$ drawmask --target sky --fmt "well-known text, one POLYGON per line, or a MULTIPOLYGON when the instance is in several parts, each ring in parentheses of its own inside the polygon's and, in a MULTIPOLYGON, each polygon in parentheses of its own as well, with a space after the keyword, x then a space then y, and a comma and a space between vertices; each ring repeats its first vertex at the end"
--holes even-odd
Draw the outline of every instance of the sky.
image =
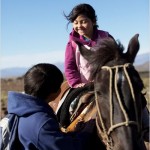
POLYGON ((149 40, 150 42, 150 24, 149 20, 150 14, 149 10, 150 4, 149 0, 1 0, 1 40, 0 63, 0 69, 15 67, 30 67, 38 63, 60 63, 64 62, 64 58, 66 45, 68 41, 69 35, 72 29, 72 25, 71 23, 67 29, 67 23, 68 23, 63 14, 64 12, 67 16, 75 5, 82 3, 87 3, 93 6, 97 14, 98 20, 99 29, 107 31, 117 40, 119 40, 124 45, 125 49, 128 47, 128 43, 131 38, 137 33, 139 33, 140 49, 138 54, 148 53, 150 49, 149 40))

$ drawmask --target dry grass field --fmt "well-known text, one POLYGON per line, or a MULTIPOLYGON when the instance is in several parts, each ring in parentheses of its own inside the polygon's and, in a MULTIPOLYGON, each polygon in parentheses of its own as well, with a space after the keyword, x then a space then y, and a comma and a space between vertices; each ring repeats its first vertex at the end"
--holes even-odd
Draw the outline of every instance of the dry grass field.
POLYGON ((1 79, 1 93, 0 97, 1 97, 0 105, 1 103, 0 107, 1 105, 0 114, 1 115, 0 118, 2 118, 7 112, 7 95, 8 91, 23 91, 23 78, 21 77, 19 77, 17 78, 1 79))
MULTIPOLYGON (((19 91, 19 92, 23 91, 23 78, 21 77, 19 77, 17 78, 1 79, 1 102, 0 117, 1 119, 7 112, 7 95, 8 91, 19 91)), ((146 97, 148 104, 147 106, 150 111, 150 92, 149 83, 150 83, 149 79, 150 79, 148 75, 145 76, 144 74, 144 77, 142 77, 143 82, 145 86, 145 88, 143 92, 146 92, 146 97)))
POLYGON ((145 89, 142 91, 147 94, 145 96, 147 101, 147 106, 150 112, 150 78, 148 77, 146 77, 141 79, 143 79, 144 86, 145 84, 145 89))

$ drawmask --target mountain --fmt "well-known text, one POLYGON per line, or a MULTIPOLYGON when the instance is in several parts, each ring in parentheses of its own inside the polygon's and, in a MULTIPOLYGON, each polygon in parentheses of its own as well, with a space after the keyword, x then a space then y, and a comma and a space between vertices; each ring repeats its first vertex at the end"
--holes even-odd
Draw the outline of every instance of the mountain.
POLYGON ((18 77, 23 76, 28 69, 29 68, 26 68, 14 67, 15 68, 11 68, 1 69, 1 78, 5 78, 18 77))
POLYGON ((144 63, 140 65, 136 65, 135 67, 137 71, 142 72, 146 72, 150 70, 150 68, 149 64, 150 62, 144 62, 146 63, 144 63))
MULTIPOLYGON (((3 78, 10 78, 23 76, 29 68, 27 67, 21 67, 23 68, 17 67, 13 67, 15 68, 9 68, 1 69, 1 72, 0 77, 3 78)), ((64 64, 60 62, 54 64, 57 66, 63 73, 64 71, 64 64)))
POLYGON ((137 55, 136 59, 135 60, 134 65, 137 66, 141 65, 147 62, 150 62, 150 53, 143 53, 145 54, 141 54, 137 55))
POLYGON ((58 62, 54 64, 57 66, 64 74, 64 63, 62 62, 58 62))
POLYGON ((135 68, 140 72, 145 72, 150 70, 149 66, 150 68, 149 63, 150 65, 150 53, 144 53, 146 54, 137 55, 137 56, 134 63, 135 68))
MULTIPOLYGON (((138 55, 137 56, 134 63, 135 68, 139 71, 149 71, 149 66, 150 60, 149 55, 150 57, 150 53, 147 53, 138 55)), ((11 68, 1 69, 1 78, 4 78, 17 77, 23 76, 25 73, 29 68, 20 68, 14 67, 16 68, 11 68)), ((54 64, 57 66, 64 74, 64 63, 62 62, 58 62, 54 64)))

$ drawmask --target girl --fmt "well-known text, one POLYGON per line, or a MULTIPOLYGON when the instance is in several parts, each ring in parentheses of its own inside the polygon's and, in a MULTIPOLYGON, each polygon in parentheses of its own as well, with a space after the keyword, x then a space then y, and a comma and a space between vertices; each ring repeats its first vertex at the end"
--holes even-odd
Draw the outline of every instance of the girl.
POLYGON ((82 43, 84 45, 88 46, 89 48, 93 46, 99 41, 104 38, 108 38, 109 37, 113 38, 108 32, 100 30, 98 30, 97 19, 97 15, 96 17, 95 11, 91 5, 87 4, 79 4, 73 8, 69 15, 65 15, 66 19, 73 25, 73 29, 71 33, 70 32, 69 42, 67 43, 65 55, 65 75, 70 87, 71 87, 75 88, 84 86, 86 83, 90 82, 90 66, 88 63, 88 61, 83 58, 79 51, 78 46, 75 41, 82 43))

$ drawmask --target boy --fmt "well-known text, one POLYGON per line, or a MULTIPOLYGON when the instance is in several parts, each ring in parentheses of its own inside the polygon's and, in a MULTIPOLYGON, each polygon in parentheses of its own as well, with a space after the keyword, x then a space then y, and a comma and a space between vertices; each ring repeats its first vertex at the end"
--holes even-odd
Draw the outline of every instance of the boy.
POLYGON ((21 149, 30 150, 28 149, 37 150, 81 150, 88 149, 88 144, 87 144, 93 129, 95 123, 89 124, 79 133, 64 133, 60 131, 59 124, 55 115, 52 109, 48 104, 51 101, 56 98, 59 93, 60 87, 63 81, 63 75, 59 69, 55 65, 43 63, 34 66, 27 71, 24 77, 24 93, 25 94, 11 91, 8 94, 8 113, 12 113, 19 116, 18 133, 19 139, 21 143, 21 149))

